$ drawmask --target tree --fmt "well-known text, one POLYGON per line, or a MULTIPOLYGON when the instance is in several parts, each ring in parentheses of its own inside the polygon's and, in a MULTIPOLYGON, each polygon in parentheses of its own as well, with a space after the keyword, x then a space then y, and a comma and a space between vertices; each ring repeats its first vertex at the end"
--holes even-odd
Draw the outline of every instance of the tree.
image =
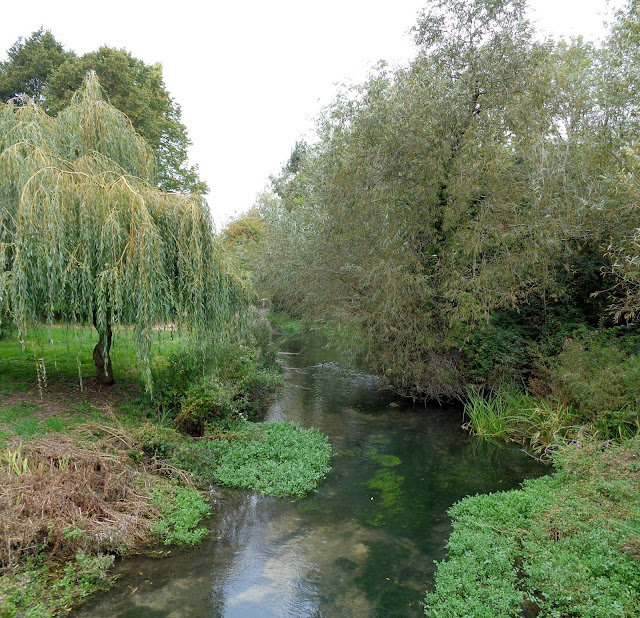
POLYGON ((61 43, 57 41, 50 31, 41 28, 26 39, 20 38, 7 52, 8 60, 0 64, 0 101, 5 102, 15 97, 29 97, 39 103, 44 102, 44 91, 46 84, 57 68, 67 60, 73 58, 74 54, 65 50, 61 43))
POLYGON ((30 324, 59 317, 69 324, 94 325, 100 337, 93 354, 100 384, 113 383, 110 349, 115 325, 131 325, 147 388, 151 388, 151 348, 153 325, 179 317, 203 335, 222 336, 246 298, 241 286, 225 267, 223 255, 214 235, 207 205, 198 195, 169 194, 152 186, 153 152, 125 115, 105 102, 96 74, 89 73, 82 87, 54 119, 32 101, 19 108, 8 102, 0 110, 0 294, 20 332, 25 332, 30 324))
POLYGON ((95 52, 88 53, 79 58, 75 57, 69 59, 58 68, 47 82, 45 93, 48 109, 55 114, 64 109, 80 86, 87 72, 95 71, 109 103, 127 115, 135 128, 148 142, 156 153, 157 163, 156 183, 165 190, 207 193, 208 187, 197 177, 197 167, 187 165, 187 149, 190 144, 185 125, 181 122, 181 109, 170 96, 163 81, 161 64, 147 65, 126 51, 103 46, 95 52))
POLYGON ((19 94, 31 97, 51 114, 56 115, 69 105, 75 93, 81 86, 88 70, 96 73, 109 103, 128 116, 137 132, 148 141, 155 153, 156 161, 154 183, 168 191, 207 193, 209 187, 198 177, 197 166, 188 165, 188 148, 191 143, 181 119, 181 109, 169 94, 164 83, 161 64, 148 65, 125 50, 103 47, 80 57, 66 51, 50 32, 40 29, 25 41, 19 40, 8 52, 9 59, 0 66, 0 93, 5 101, 19 94))
POLYGON ((491 383, 520 377, 522 368, 513 363, 532 362, 528 346, 543 342, 549 327, 564 312, 595 326, 600 318, 600 301, 591 304, 590 294, 606 287, 599 273, 608 242, 633 228, 633 221, 615 215, 620 202, 614 184, 602 180, 616 174, 608 148, 606 111, 596 92, 601 89, 600 58, 593 46, 579 40, 570 45, 535 41, 522 0, 431 0, 414 30, 419 53, 408 67, 393 71, 381 65, 365 84, 346 90, 324 111, 318 127, 318 143, 305 151, 301 168, 286 166, 273 185, 281 200, 262 211, 269 229, 260 276, 282 306, 317 320, 335 335, 333 342, 364 359, 398 391, 421 398, 458 396, 471 378, 491 383), (504 367, 491 360, 483 374, 473 373, 480 355, 499 356, 506 358, 504 367), (505 330, 523 342, 515 355, 503 346, 505 330))
POLYGON ((638 68, 640 61, 640 2, 636 0, 627 0, 624 8, 618 11, 609 36, 602 51, 602 75, 599 99, 603 128, 603 141, 610 163, 604 180, 608 182, 610 193, 608 213, 611 220, 625 221, 624 235, 611 236, 608 249, 611 260, 608 270, 614 278, 612 289, 611 308, 617 320, 637 323, 640 312, 640 211, 637 204, 640 193, 640 95, 638 88, 638 68))
MULTIPOLYGON (((319 128, 320 142, 304 167, 305 185, 294 194, 304 202, 297 205, 278 187, 284 203, 282 214, 288 225, 275 252, 288 258, 283 271, 296 278, 281 285, 294 290, 294 299, 303 293, 301 310, 319 317, 355 354, 364 353, 370 366, 401 391, 421 397, 455 396, 462 389, 461 362, 465 322, 485 318, 487 310, 516 298, 518 293, 531 294, 530 286, 504 286, 508 271, 485 292, 480 270, 473 271, 473 256, 461 240, 469 229, 486 223, 486 212, 510 211, 521 196, 508 196, 503 190, 504 174, 517 175, 515 147, 524 131, 537 130, 539 103, 534 94, 544 50, 534 43, 524 15, 524 3, 516 0, 431 1, 415 30, 420 53, 410 67, 392 73, 382 65, 367 83, 344 94, 325 112, 319 128), (480 293, 468 293, 471 283, 480 293)), ((513 249, 495 232, 486 244, 500 238, 500 245, 477 249, 475 263, 485 267, 505 264, 504 253, 513 249)), ((270 235, 281 238, 270 221, 270 235)))
POLYGON ((254 245, 260 242, 264 237, 266 232, 265 227, 267 223, 261 218, 257 208, 253 207, 252 209, 238 216, 229 222, 221 233, 222 239, 226 247, 233 248, 237 251, 246 245, 254 245))

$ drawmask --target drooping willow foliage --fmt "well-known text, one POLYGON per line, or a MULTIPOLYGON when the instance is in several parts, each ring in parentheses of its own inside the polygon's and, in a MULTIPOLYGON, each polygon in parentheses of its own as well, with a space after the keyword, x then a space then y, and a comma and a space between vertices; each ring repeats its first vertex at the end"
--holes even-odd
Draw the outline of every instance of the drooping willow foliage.
POLYGON ((75 96, 70 106, 53 119, 33 102, 19 107, 9 103, 0 108, 0 297, 3 311, 8 313, 22 332, 36 322, 59 319, 68 324, 95 325, 100 339, 94 355, 100 380, 107 384, 113 380, 109 357, 113 325, 131 326, 146 385, 151 388, 151 344, 154 325, 174 319, 185 321, 204 335, 222 335, 245 304, 247 295, 241 284, 225 266, 222 251, 214 237, 209 210, 201 196, 165 193, 150 185, 153 169, 153 153, 125 116, 103 100, 96 76, 88 73, 84 86, 75 96))

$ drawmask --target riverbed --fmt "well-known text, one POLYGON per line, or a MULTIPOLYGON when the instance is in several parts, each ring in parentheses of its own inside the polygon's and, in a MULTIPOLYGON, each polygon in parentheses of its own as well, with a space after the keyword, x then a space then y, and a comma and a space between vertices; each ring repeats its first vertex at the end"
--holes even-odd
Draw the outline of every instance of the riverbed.
POLYGON ((300 501, 211 488, 212 516, 208 523, 211 533, 201 546, 189 549, 171 548, 152 557, 132 557, 118 562, 114 572, 120 576, 116 586, 73 614, 85 618, 205 617, 209 618, 398 617, 424 616, 422 601, 432 582, 436 560, 443 559, 451 525, 446 510, 464 496, 517 488, 523 479, 543 475, 549 470, 515 447, 494 445, 475 439, 462 430, 462 408, 414 407, 398 403, 387 393, 379 391, 377 378, 343 367, 338 358, 321 346, 291 343, 279 356, 284 368, 284 383, 267 413, 266 420, 289 420, 327 433, 334 452, 331 471, 315 492, 300 501))

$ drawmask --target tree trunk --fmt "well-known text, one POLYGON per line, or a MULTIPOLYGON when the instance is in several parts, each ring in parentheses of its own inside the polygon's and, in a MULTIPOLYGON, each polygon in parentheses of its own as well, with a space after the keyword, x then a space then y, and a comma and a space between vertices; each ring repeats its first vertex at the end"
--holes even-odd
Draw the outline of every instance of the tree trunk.
POLYGON ((106 386, 112 385, 114 381, 110 351, 112 340, 112 333, 111 326, 107 325, 106 333, 99 333, 99 341, 95 347, 93 353, 93 358, 97 371, 97 380, 98 384, 106 386))

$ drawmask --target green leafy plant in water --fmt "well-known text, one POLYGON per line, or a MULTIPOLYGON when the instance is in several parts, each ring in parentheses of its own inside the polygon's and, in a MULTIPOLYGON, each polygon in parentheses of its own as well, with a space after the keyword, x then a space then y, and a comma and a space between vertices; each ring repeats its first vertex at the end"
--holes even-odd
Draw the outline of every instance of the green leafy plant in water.
POLYGON ((581 448, 568 447, 556 456, 556 475, 525 482, 521 490, 465 498, 450 509, 454 529, 448 544, 448 558, 438 566, 435 590, 427 595, 425 614, 434 618, 519 616, 526 605, 539 616, 580 616, 632 618, 640 616, 637 600, 640 577, 640 539, 637 515, 640 511, 640 477, 629 463, 637 461, 640 454, 640 438, 603 450, 603 444, 592 442, 581 448))
POLYGON ((79 550, 76 554, 74 561, 69 561, 64 568, 64 576, 53 585, 57 588, 69 589, 74 588, 80 588, 79 592, 76 591, 76 596, 85 596, 89 593, 101 588, 106 588, 113 579, 107 576, 107 572, 114 562, 115 557, 112 555, 106 555, 102 554, 94 555, 85 554, 83 551, 79 550))
POLYGON ((156 489, 153 493, 153 503, 157 505, 163 517, 153 525, 153 533, 163 540, 164 544, 197 545, 209 531, 204 527, 197 525, 210 514, 210 506, 203 498, 200 492, 194 488, 171 486, 160 489, 156 489))
POLYGON ((372 489, 377 490, 381 492, 381 503, 384 508, 389 509, 393 509, 397 507, 398 503, 402 498, 402 486, 404 481, 404 477, 387 468, 384 468, 376 473, 374 477, 367 482, 367 486, 372 489))
POLYGON ((394 467, 401 464, 401 459, 394 455, 383 454, 379 454, 372 457, 373 461, 386 468, 390 467, 394 467))
POLYGON ((250 439, 235 441, 223 451, 215 476, 218 481, 229 486, 250 489, 266 494, 277 496, 303 496, 313 490, 330 469, 329 463, 331 449, 326 437, 315 428, 305 429, 294 423, 287 422, 263 423, 250 439))
MULTIPOLYGON (((372 516, 368 517, 367 521, 370 525, 377 526, 384 524, 390 514, 400 512, 403 495, 402 488, 405 478, 392 469, 401 464, 401 459, 394 455, 380 453, 377 447, 371 447, 365 451, 365 457, 381 467, 366 484, 368 488, 380 493, 376 496, 372 496, 375 512, 372 516)), ((373 440, 374 444, 381 446, 390 443, 388 439, 373 440)))

